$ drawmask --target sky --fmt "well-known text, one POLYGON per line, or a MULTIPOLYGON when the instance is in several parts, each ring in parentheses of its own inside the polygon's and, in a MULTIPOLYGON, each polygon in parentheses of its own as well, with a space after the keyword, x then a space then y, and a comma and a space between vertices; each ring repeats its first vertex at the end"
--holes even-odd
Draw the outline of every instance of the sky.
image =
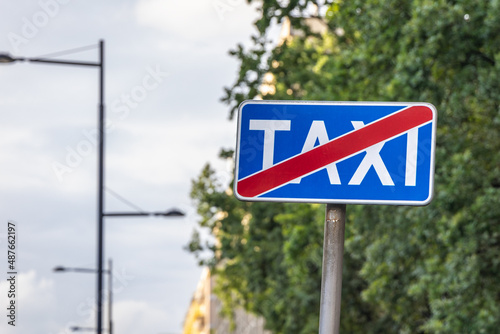
MULTIPOLYGON (((228 120, 228 107, 220 102, 224 88, 235 81, 238 62, 227 53, 239 43, 249 44, 257 12, 242 0, 120 0, 97 1, 67 0, 12 1, 0 0, 0 51, 20 57, 53 56, 59 60, 98 61, 98 40, 105 40, 105 98, 107 121, 105 161, 105 211, 162 211, 176 207, 187 214, 181 218, 105 218, 105 260, 112 258, 114 269, 113 317, 115 333, 170 334, 181 333, 183 320, 202 270, 193 256, 183 249, 189 240, 198 217, 189 194, 191 184, 207 162, 213 165, 222 179, 229 181, 232 167, 217 158, 220 147, 231 148, 235 145, 236 123, 228 120), (76 50, 72 53, 56 55, 64 50, 76 50)), ((97 212, 97 148, 95 144, 98 98, 98 72, 97 68, 26 63, 0 65, 0 264, 0 310, 0 333, 67 334, 71 326, 95 327, 95 273, 53 273, 53 267, 96 268, 97 212), (16 230, 15 280, 16 326, 8 325, 9 282, 7 250, 9 222, 16 230)))

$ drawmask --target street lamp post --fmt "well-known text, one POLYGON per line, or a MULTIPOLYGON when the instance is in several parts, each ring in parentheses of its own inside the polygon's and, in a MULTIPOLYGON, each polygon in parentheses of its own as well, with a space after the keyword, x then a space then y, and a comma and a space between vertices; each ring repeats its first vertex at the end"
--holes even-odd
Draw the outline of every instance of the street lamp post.
MULTIPOLYGON (((109 334, 113 334, 112 308, 113 302, 113 270, 112 261, 110 258, 108 261, 108 269, 102 272, 109 275, 108 280, 108 325, 109 329, 108 330, 109 334)), ((53 269, 54 272, 67 272, 90 273, 98 273, 99 271, 95 269, 85 268, 71 268, 60 266, 58 266, 53 269)), ((78 326, 76 326, 71 328, 73 331, 84 330, 88 330, 78 326)))
POLYGON ((99 68, 99 99, 98 122, 98 201, 97 224, 97 269, 98 273, 97 278, 97 290, 96 295, 97 311, 97 334, 102 334, 102 297, 103 279, 102 275, 103 269, 103 238, 104 230, 103 226, 104 190, 103 182, 104 180, 104 90, 104 40, 99 40, 99 62, 88 62, 68 60, 59 60, 43 58, 36 58, 14 57, 7 54, 0 54, 0 63, 11 63, 19 61, 27 61, 37 63, 58 64, 63 65, 86 66, 95 67, 99 68))
POLYGON ((104 226, 103 222, 104 216, 103 214, 104 210, 104 137, 104 115, 105 111, 104 106, 104 41, 100 39, 99 46, 99 62, 100 66, 99 77, 99 101, 98 132, 99 136, 98 163, 98 228, 97 236, 98 240, 97 269, 97 290, 96 294, 97 310, 97 333, 102 334, 102 301, 103 279, 104 238, 104 226))
POLYGON ((0 53, 0 63, 11 63, 19 61, 27 61, 37 63, 83 66, 95 67, 99 68, 99 99, 98 122, 98 197, 97 224, 97 281, 96 302, 97 306, 96 313, 96 320, 97 324, 96 328, 97 334, 102 334, 102 312, 103 268, 104 246, 104 223, 103 225, 104 216, 117 217, 147 216, 151 215, 158 216, 185 216, 182 212, 176 210, 165 213, 146 213, 142 212, 138 213, 104 213, 104 144, 105 140, 104 123, 105 116, 104 99, 104 40, 99 40, 99 62, 88 62, 68 60, 59 60, 43 58, 36 58, 14 57, 4 53, 0 53))

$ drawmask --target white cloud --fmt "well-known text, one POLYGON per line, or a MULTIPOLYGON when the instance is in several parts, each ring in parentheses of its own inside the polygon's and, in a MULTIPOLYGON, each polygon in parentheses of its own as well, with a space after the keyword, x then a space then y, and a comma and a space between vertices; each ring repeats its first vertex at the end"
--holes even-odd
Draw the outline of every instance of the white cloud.
POLYGON ((118 333, 124 332, 131 333, 157 333, 169 331, 169 328, 165 328, 169 315, 167 311, 156 308, 152 304, 142 301, 132 301, 121 301, 114 304, 114 317, 113 321, 114 325, 114 331, 118 333))
POLYGON ((139 24, 151 27, 175 34, 180 37, 195 41, 203 41, 208 38, 212 40, 216 38, 236 36, 240 36, 248 31, 248 27, 255 18, 256 14, 255 10, 247 4, 245 0, 208 0, 187 1, 143 0, 138 2, 136 9, 136 19, 139 24), (242 24, 242 22, 248 22, 248 24, 242 24))
POLYGON ((19 293, 19 302, 23 305, 29 305, 30 311, 41 312, 47 312, 47 308, 54 306, 53 290, 54 284, 53 280, 41 277, 37 277, 37 274, 33 269, 25 273, 18 275, 20 288, 19 293))
POLYGON ((40 276, 33 270, 15 275, 16 288, 11 290, 10 282, 3 280, 0 283, 0 292, 2 296, 7 296, 9 291, 15 291, 15 298, 2 298, 1 309, 6 311, 7 305, 11 300, 15 300, 16 312, 16 326, 14 327, 7 325, 6 321, 1 321, 0 326, 1 332, 5 334, 26 333, 36 333, 40 327, 49 328, 52 321, 56 304, 54 296, 54 281, 40 276))
MULTIPOLYGON (((142 142, 132 144, 126 154, 109 155, 108 164, 109 168, 128 174, 129 178, 139 178, 144 182, 154 184, 167 184, 181 181, 188 184, 192 174, 197 175, 206 161, 207 151, 212 150, 211 155, 216 159, 219 148, 216 143, 226 142, 225 146, 230 147, 234 146, 235 138, 233 132, 234 125, 223 119, 217 120, 193 119, 189 121, 183 120, 175 121, 167 127, 163 124, 151 125, 145 127, 135 124, 121 127, 133 137, 142 138, 142 142), (189 130, 186 129, 189 124, 189 130)), ((114 183, 110 179, 110 184, 114 183)))

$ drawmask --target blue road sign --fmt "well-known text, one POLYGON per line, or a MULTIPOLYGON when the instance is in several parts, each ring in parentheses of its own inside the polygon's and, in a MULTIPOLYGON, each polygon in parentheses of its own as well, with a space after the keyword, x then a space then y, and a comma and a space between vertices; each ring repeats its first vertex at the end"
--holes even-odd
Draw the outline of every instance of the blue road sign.
POLYGON ((238 130, 236 151, 235 194, 238 199, 252 201, 335 203, 413 205, 426 205, 431 201, 433 192, 435 136, 437 113, 433 105, 426 103, 330 102, 292 101, 255 101, 244 101, 238 109, 238 130))

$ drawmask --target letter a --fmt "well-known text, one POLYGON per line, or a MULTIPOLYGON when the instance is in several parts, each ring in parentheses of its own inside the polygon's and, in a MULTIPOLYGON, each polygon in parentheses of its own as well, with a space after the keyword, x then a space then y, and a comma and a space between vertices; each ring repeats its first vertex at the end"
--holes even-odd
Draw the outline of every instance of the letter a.
POLYGON ((73 170, 73 169, 67 166, 56 161, 52 162, 52 168, 57 177, 59 181, 59 182, 63 182, 63 175, 67 173, 71 173, 73 170))
MULTIPOLYGON (((360 185, 370 168, 373 166, 383 185, 395 185, 384 163, 379 154, 385 143, 378 143, 366 149, 366 154, 362 161, 358 167, 355 173, 349 182, 349 185, 360 185)), ((364 123, 361 121, 353 121, 351 122, 356 130, 364 127, 364 123)))
POLYGON ((19 48, 22 44, 26 44, 30 41, 29 40, 16 34, 12 32, 11 31, 8 35, 8 38, 10 43, 12 47, 15 52, 19 52, 20 50, 20 48, 19 48))
MULTIPOLYGON (((327 143, 329 140, 324 121, 313 121, 303 147, 302 153, 309 151, 315 147, 316 141, 318 141, 320 145, 327 143)), ((337 168, 335 163, 327 165, 326 168, 330 183, 331 184, 341 184, 341 183, 337 168)), ((302 178, 297 178, 289 183, 300 183, 302 178)))
POLYGON ((212 4, 218 15, 220 20, 224 20, 224 14, 225 12, 229 12, 234 10, 234 8, 218 0, 219 1, 214 1, 212 4))

